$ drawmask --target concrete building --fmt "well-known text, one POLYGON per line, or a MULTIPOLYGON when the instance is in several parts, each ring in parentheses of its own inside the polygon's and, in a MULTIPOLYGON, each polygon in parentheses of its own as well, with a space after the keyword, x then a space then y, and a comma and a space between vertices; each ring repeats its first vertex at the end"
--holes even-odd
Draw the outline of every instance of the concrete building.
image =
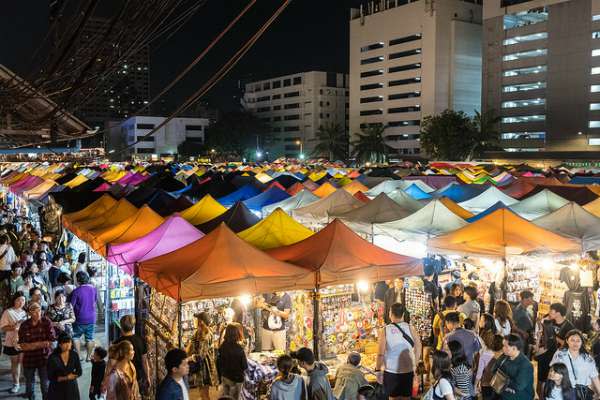
POLYGON ((350 25, 350 133, 355 134, 363 127, 382 124, 386 126, 385 135, 388 144, 401 154, 420 154, 419 136, 421 121, 424 117, 452 109, 470 114, 481 107, 481 23, 482 13, 481 0, 382 0, 368 2, 359 9, 352 9, 350 25))
POLYGON ((185 141, 200 143, 204 143, 205 132, 209 124, 209 120, 205 118, 175 118, 170 121, 151 136, 144 138, 142 137, 164 121, 166 117, 144 116, 135 116, 120 122, 106 122, 106 129, 109 133, 107 140, 107 151, 109 155, 118 153, 118 157, 112 157, 118 159, 126 159, 132 156, 139 159, 157 159, 161 157, 172 157, 178 153, 178 146, 185 141), (141 140, 125 152, 120 151, 137 140, 141 140))
POLYGON ((483 109, 495 109, 502 117, 500 128, 503 148, 509 152, 538 152, 536 158, 548 156, 562 157, 573 152, 600 151, 600 70, 600 0, 486 0, 484 4, 483 95, 482 101, 483 109))
POLYGON ((321 126, 331 123, 338 124, 347 132, 348 82, 348 75, 330 72, 312 71, 258 81, 246 84, 242 102, 243 107, 254 114, 264 122, 270 125, 272 134, 269 142, 264 144, 265 150, 269 152, 269 159, 274 159, 282 156, 296 158, 302 154, 307 157, 311 156, 315 147, 318 143, 315 136, 321 126))

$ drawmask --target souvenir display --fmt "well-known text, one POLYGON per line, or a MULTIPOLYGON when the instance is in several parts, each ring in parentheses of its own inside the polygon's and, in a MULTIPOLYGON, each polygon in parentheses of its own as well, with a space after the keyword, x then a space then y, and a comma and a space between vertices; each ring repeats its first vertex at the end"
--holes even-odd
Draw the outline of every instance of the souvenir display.
POLYGON ((419 333, 422 341, 426 341, 431 337, 432 331, 432 327, 431 322, 433 318, 432 297, 430 293, 425 292, 423 282, 421 279, 408 279, 408 288, 405 288, 405 300, 406 308, 410 315, 410 322, 419 333))

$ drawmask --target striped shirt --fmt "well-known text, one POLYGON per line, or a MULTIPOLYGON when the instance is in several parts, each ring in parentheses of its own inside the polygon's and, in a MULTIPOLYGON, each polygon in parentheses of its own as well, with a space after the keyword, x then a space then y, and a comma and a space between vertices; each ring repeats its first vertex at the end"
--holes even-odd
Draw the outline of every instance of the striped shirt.
POLYGON ((457 399, 465 399, 470 398, 474 396, 474 389, 472 380, 473 376, 472 370, 468 366, 464 364, 459 365, 451 368, 451 374, 453 378, 454 387, 462 394, 457 396, 457 399))

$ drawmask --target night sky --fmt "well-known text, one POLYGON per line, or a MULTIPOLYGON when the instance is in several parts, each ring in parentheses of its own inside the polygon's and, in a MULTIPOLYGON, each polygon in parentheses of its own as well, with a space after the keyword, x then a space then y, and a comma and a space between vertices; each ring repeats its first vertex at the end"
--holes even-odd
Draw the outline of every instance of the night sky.
MULTIPOLYGON (((219 85, 214 88, 205 99, 212 105, 225 110, 237 107, 239 100, 238 82, 310 70, 325 70, 339 72, 348 72, 348 32, 350 7, 359 4, 361 0, 294 0, 250 51, 219 85)), ((209 0, 207 4, 169 41, 151 49, 151 92, 157 92, 204 49, 207 45, 248 2, 240 0, 209 0)), ((24 76, 35 67, 30 61, 31 54, 43 38, 48 27, 48 9, 46 0, 21 0, 4 2, 0 20, 0 63, 5 64, 24 76)), ((182 102, 203 83, 267 20, 282 0, 259 0, 257 5, 211 53, 182 81, 165 98, 168 111, 182 102)))

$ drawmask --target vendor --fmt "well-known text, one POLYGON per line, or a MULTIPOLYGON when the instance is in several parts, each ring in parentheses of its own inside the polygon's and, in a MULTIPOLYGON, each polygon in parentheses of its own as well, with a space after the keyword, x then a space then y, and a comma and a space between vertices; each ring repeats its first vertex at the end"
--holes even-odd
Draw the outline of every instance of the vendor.
POLYGON ((292 300, 289 294, 284 292, 263 295, 263 300, 258 302, 258 307, 262 309, 261 347, 263 351, 268 351, 273 350, 282 351, 286 351, 286 337, 287 321, 290 317, 292 300))

